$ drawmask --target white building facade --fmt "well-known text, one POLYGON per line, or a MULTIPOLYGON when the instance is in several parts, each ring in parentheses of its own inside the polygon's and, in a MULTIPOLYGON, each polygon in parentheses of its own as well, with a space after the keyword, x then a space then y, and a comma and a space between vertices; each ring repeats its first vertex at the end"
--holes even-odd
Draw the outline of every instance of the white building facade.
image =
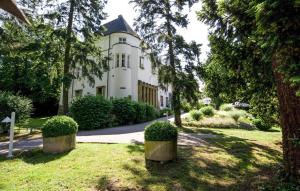
POLYGON ((103 74, 102 79, 95 78, 95 84, 91 86, 87 79, 74 79, 69 90, 69 100, 71 104, 74 99, 79 96, 92 95, 102 95, 108 99, 117 98, 122 98, 127 97, 135 101, 144 102, 159 108, 171 107, 171 89, 170 87, 165 90, 159 88, 157 70, 152 68, 151 62, 148 54, 141 49, 141 40, 135 32, 134 32, 121 15, 118 18, 104 25, 106 29, 105 35, 100 42, 96 42, 97 45, 101 47, 103 56, 109 57, 108 64, 109 70, 103 74))

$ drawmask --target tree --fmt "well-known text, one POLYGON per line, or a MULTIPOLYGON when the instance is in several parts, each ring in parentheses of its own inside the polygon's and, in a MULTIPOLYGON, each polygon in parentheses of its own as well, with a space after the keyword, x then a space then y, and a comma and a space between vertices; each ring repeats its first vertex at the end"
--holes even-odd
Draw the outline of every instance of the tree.
POLYGON ((62 71, 62 56, 61 52, 62 49, 60 37, 55 34, 55 30, 49 25, 46 25, 37 20, 30 25, 32 26, 21 25, 9 18, 5 19, 0 29, 0 50, 1 54, 0 61, 0 89, 4 91, 8 91, 28 97, 31 99, 36 110, 34 111, 36 115, 47 115, 55 113, 57 110, 49 108, 40 108, 41 105, 46 105, 51 103, 52 108, 58 101, 60 93, 62 71))
POLYGON ((209 0, 204 0, 202 9, 199 13, 199 19, 210 26, 211 39, 216 39, 210 42, 213 48, 211 53, 216 61, 228 69, 231 74, 239 76, 246 81, 247 86, 258 92, 264 89, 271 90, 276 87, 279 104, 280 124, 281 122, 283 137, 283 156, 287 180, 300 179, 300 148, 299 144, 300 130, 300 68, 299 30, 300 26, 299 19, 299 4, 297 5, 296 1, 268 0, 252 0, 248 1, 238 0, 221 1, 209 0))
MULTIPOLYGON (((183 38, 179 35, 177 33, 176 27, 187 27, 188 22, 187 15, 183 13, 183 12, 186 7, 190 8, 198 0, 178 0, 174 1, 168 0, 133 0, 130 2, 134 4, 139 14, 135 21, 135 26, 152 53, 152 57, 164 56, 166 64, 160 67, 159 76, 160 82, 165 83, 170 83, 172 87, 172 106, 175 116, 175 123, 177 126, 181 126, 180 110, 181 109, 180 98, 180 93, 186 90, 194 95, 194 92, 198 92, 198 86, 193 74, 192 74, 194 67, 194 63, 199 57, 199 46, 195 45, 195 43, 191 44, 186 43, 183 38)), ((152 59, 154 66, 161 62, 157 59, 152 59)))
POLYGON ((46 2, 41 0, 39 6, 46 8, 43 14, 46 18, 45 21, 52 24, 55 28, 60 29, 60 34, 64 39, 63 77, 62 100, 63 104, 62 113, 67 113, 69 108, 68 103, 68 92, 72 79, 75 77, 70 68, 82 71, 82 77, 86 77, 93 85, 95 76, 101 78, 104 70, 108 69, 106 63, 101 61, 107 59, 102 57, 101 52, 101 48, 94 43, 99 40, 102 34, 101 22, 106 16, 103 10, 106 1, 98 0, 75 0, 59 1, 51 0, 46 2))

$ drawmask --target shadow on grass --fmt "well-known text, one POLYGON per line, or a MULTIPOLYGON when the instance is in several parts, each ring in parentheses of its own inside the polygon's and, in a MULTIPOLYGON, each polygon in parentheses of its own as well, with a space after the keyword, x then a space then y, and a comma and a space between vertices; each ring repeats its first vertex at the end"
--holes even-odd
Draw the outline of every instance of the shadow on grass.
MULTIPOLYGON (((13 160, 14 159, 20 159, 29 164, 37 164, 46 163, 57 160, 69 154, 71 151, 59 154, 48 154, 43 152, 42 149, 35 149, 33 150, 32 150, 20 153, 15 153, 13 160)), ((0 162, 5 162, 3 161, 12 160, 5 157, 0 157, 0 162)))
MULTIPOLYGON (((135 177, 132 181, 137 185, 146 190, 150 190, 155 185, 163 186, 165 190, 216 190, 220 191, 225 190, 256 190, 259 184, 264 181, 266 182, 273 176, 276 170, 277 164, 281 162, 281 153, 277 150, 267 146, 250 142, 245 139, 223 135, 224 134, 210 132, 206 129, 206 133, 218 134, 221 137, 217 139, 209 139, 207 146, 197 147, 179 147, 178 152, 178 157, 177 161, 170 163, 163 164, 152 162, 147 164, 147 169, 140 167, 145 165, 145 163, 130 162, 123 165, 123 169, 129 172, 135 177), (263 161, 260 160, 262 156, 263 161), (271 163, 267 161, 272 161, 271 163)), ((137 152, 143 153, 142 146, 138 145, 128 146, 128 153, 137 152)))

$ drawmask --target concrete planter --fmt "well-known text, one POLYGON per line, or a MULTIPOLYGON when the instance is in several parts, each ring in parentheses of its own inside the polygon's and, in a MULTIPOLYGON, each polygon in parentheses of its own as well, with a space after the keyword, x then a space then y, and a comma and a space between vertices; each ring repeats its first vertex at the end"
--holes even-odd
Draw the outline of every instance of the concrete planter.
POLYGON ((162 162, 169 161, 176 159, 177 155, 177 141, 145 141, 145 158, 148 160, 158 161, 162 162))
POLYGON ((70 135, 56 137, 52 137, 44 138, 43 136, 43 152, 48 153, 62 153, 74 149, 76 144, 76 137, 75 133, 70 135))

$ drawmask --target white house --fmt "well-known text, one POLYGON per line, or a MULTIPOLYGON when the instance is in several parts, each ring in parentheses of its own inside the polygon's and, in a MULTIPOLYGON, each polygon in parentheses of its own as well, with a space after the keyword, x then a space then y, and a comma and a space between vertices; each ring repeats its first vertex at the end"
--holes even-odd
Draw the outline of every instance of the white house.
POLYGON ((109 70, 103 74, 102 79, 96 78, 94 86, 90 86, 89 82, 84 79, 74 79, 69 90, 69 99, 70 104, 74 98, 78 96, 91 95, 102 95, 109 99, 116 98, 128 97, 136 101, 148 103, 158 108, 170 107, 171 94, 170 87, 166 91, 160 88, 159 89, 158 80, 157 69, 153 70, 151 64, 149 56, 147 53, 143 52, 141 48, 141 40, 134 30, 131 28, 121 15, 118 18, 105 24, 106 31, 104 32, 104 36, 100 42, 96 42, 103 50, 103 55, 112 58, 108 61, 109 65, 109 70))

